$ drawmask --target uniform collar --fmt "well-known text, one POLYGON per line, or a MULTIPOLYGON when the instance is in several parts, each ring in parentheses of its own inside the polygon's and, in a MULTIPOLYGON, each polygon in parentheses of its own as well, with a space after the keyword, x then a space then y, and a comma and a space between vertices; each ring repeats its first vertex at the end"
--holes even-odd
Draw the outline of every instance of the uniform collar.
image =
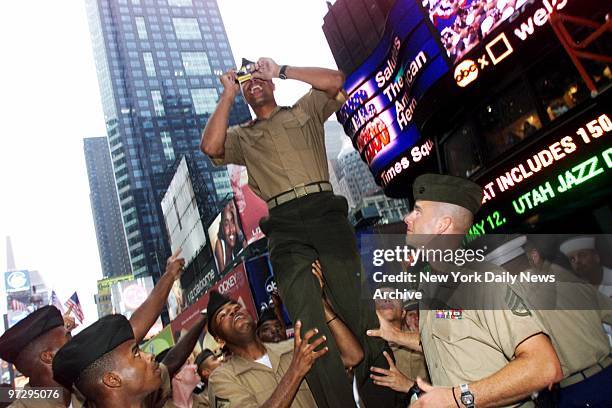
POLYGON ((281 356, 293 350, 289 349, 285 351, 277 349, 269 344, 263 343, 273 368, 272 369, 260 363, 254 362, 256 361, 246 359, 240 356, 232 356, 231 360, 235 370, 236 376, 252 370, 260 370, 277 372, 279 368, 281 356))
POLYGON ((280 111, 283 110, 290 109, 290 107, 277 105, 267 119, 260 119, 256 118, 247 122, 240 124, 241 129, 242 128, 250 128, 256 125, 257 123, 266 121, 270 119, 274 116, 280 111))

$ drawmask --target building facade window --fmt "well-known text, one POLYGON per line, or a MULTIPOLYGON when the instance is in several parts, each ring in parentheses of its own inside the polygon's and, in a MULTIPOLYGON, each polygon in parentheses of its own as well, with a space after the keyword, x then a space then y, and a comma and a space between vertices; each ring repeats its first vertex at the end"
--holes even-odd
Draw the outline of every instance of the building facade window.
POLYGON ((166 131, 162 131, 164 132, 160 132, 161 140, 163 148, 164 155, 167 160, 171 161, 175 159, 175 153, 173 148, 172 141, 170 135, 170 133, 166 131))
POLYGON ((197 52, 182 52, 181 55, 183 66, 187 75, 211 75, 211 70, 210 65, 206 53, 202 51, 197 52))
POLYGON ((186 7, 193 6, 192 0, 168 0, 168 4, 169 6, 182 7, 186 7))
POLYGON ((148 35, 146 25, 144 18, 145 17, 137 17, 135 18, 137 30, 139 38, 139 39, 143 40, 147 40, 148 39, 148 35))
POLYGON ((163 102, 160 91, 158 90, 152 90, 151 93, 152 98, 155 112, 157 116, 164 116, 165 112, 163 102))
POLYGON ((191 93, 193 104, 196 114, 209 114, 213 112, 216 106, 218 97, 218 93, 216 89, 212 88, 194 88, 196 89, 191 89, 191 93))
POLYGON ((156 72, 154 63, 152 55, 150 52, 145 52, 147 53, 143 53, 143 57, 146 71, 148 77, 154 77, 156 76, 156 72))
POLYGON ((176 35, 179 40, 201 40, 202 38, 198 22, 196 18, 174 18, 172 19, 176 35))

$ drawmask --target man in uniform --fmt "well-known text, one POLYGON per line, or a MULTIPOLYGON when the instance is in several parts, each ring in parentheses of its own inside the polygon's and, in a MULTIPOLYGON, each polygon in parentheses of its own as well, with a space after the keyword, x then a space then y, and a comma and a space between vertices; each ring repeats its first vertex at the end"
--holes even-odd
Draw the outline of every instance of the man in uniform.
POLYGON ((301 338, 301 323, 296 321, 294 341, 289 340, 278 343, 262 343, 255 334, 255 324, 249 313, 236 302, 215 291, 211 292, 207 309, 210 316, 208 327, 209 333, 219 340, 223 340, 231 353, 231 357, 212 372, 209 378, 209 400, 214 408, 253 408, 263 406, 272 408, 277 407, 308 408, 317 407, 309 388, 303 380, 315 361, 327 352, 327 347, 316 349, 326 341, 325 336, 319 336, 315 339, 317 329, 311 329, 301 338))
POLYGON ((575 237, 564 242, 560 246, 560 250, 568 259, 576 275, 596 286, 606 297, 612 297, 612 269, 602 265, 600 257, 595 246, 595 238, 592 236, 583 236, 579 237, 575 237))
POLYGON ((171 380, 187 360, 207 322, 205 314, 195 324, 166 355, 161 363, 156 362, 153 355, 139 349, 131 324, 124 315, 109 315, 102 318, 75 336, 58 351, 53 361, 53 374, 56 381, 68 389, 77 388, 86 399, 94 403, 96 407, 161 407, 172 395, 171 380))
POLYGON ((208 392, 207 388, 210 375, 214 370, 222 364, 222 359, 218 357, 209 349, 204 349, 196 358, 195 363, 197 367, 197 371, 200 377, 201 382, 196 388, 194 392, 203 396, 208 402, 208 392))
MULTIPOLYGON (((419 351, 415 351, 395 343, 389 343, 395 358, 395 364, 390 360, 390 369, 388 370, 376 367, 371 368, 374 373, 372 378, 383 385, 406 394, 418 377, 425 381, 429 381, 425 360, 423 353, 419 351)), ((401 299, 392 299, 384 298, 382 299, 376 299, 376 309, 379 321, 384 320, 397 330, 402 331, 407 329, 401 326, 406 312, 403 308, 401 299)), ((393 288, 381 288, 382 293, 389 293, 393 292, 393 288)))
MULTIPOLYGON (((17 369, 29 377, 29 386, 36 387, 59 387, 60 385, 53 379, 52 362, 57 351, 70 340, 71 334, 64 326, 65 321, 59 311, 54 306, 45 306, 32 313, 4 333, 0 338, 0 358, 16 365, 17 369)), ((184 262, 179 250, 168 259, 166 271, 147 299, 133 314, 130 320, 137 342, 142 340, 161 312, 173 283, 180 275, 184 262)), ((71 388, 63 389, 63 400, 26 400, 16 401, 12 406, 19 407, 27 407, 32 406, 41 407, 62 405, 66 406, 72 401, 73 408, 82 406, 78 396, 71 395, 71 388)))
MULTIPOLYGON (((562 375, 558 357, 540 322, 527 307, 518 294, 507 284, 485 286, 481 284, 468 293, 462 293, 462 285, 439 286, 440 291, 448 290, 454 295, 446 299, 453 309, 439 305, 442 310, 420 309, 420 334, 402 332, 383 322, 378 330, 369 330, 368 335, 376 335, 415 350, 423 349, 433 386, 418 378, 416 383, 423 392, 414 407, 434 407, 460 405, 469 408, 476 406, 509 405, 528 400, 531 394, 551 386, 560 379, 562 375), (481 309, 458 309, 466 299, 472 299, 472 304, 481 305, 481 309), (455 294, 462 302, 454 302, 455 294)), ((453 176, 426 174, 415 179, 413 190, 415 204, 412 212, 406 216, 408 242, 419 242, 427 248, 441 239, 447 242, 446 249, 457 249, 470 227, 482 201, 482 189, 471 181, 453 176)), ((449 271, 472 272, 485 267, 488 272, 494 266, 467 263, 461 267, 437 263, 432 266, 443 274, 449 271)), ((496 273, 504 272, 499 267, 496 273)))
POLYGON ((547 329, 560 361, 563 372, 563 378, 559 383, 556 406, 563 407, 589 406, 594 407, 612 406, 612 390, 609 386, 612 382, 612 362, 608 340, 602 327, 602 322, 612 323, 612 301, 601 294, 589 283, 579 280, 568 271, 544 259, 535 244, 527 240, 525 236, 520 236, 510 240, 496 250, 498 256, 492 261, 516 275, 526 270, 541 274, 544 270, 549 274, 554 274, 555 283, 521 283, 521 290, 534 313, 538 316, 547 329), (542 269, 532 268, 531 263, 538 263, 542 269), (533 262, 534 258, 542 262, 533 262))
POLYGON ((325 273, 327 296, 334 310, 358 338, 365 353, 364 361, 355 371, 361 395, 366 405, 395 406, 400 397, 387 388, 375 386, 369 381, 368 370, 371 364, 388 367, 382 352, 386 345, 379 339, 367 339, 364 330, 377 322, 371 299, 362 299, 360 285, 361 265, 353 229, 347 220, 348 206, 345 198, 333 195, 326 158, 323 122, 345 102, 345 93, 342 89, 344 76, 341 72, 322 68, 307 68, 279 65, 269 58, 262 58, 253 66, 252 77, 238 85, 236 73, 231 71, 220 77, 225 89, 203 132, 201 149, 217 165, 232 163, 247 166, 250 188, 269 205, 269 217, 260 222, 261 229, 269 239, 270 256, 280 294, 292 320, 302 320, 304 331, 316 327, 327 336, 330 352, 319 360, 307 376, 307 380, 320 408, 348 407, 353 401, 352 387, 344 369, 336 343, 327 327, 317 282, 309 272, 312 262, 319 257, 325 273), (293 107, 280 107, 275 103, 273 78, 301 80, 313 87, 293 107), (239 90, 255 113, 256 119, 238 126, 228 127, 229 112, 239 90))
POLYGON ((268 308, 262 313, 257 323, 257 335, 262 342, 275 343, 286 340, 287 338, 286 333, 278 317, 273 308, 268 308))

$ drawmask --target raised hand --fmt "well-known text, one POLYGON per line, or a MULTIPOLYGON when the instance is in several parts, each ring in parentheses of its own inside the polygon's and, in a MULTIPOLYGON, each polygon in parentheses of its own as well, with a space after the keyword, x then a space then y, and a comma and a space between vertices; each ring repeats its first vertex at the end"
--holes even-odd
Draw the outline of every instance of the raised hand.
POLYGON ((266 80, 270 80, 278 77, 280 71, 280 67, 275 61, 270 58, 260 58, 255 65, 255 71, 251 74, 255 78, 266 80))
POLYGON ((166 273, 173 277, 174 280, 178 279, 184 270, 185 260, 181 255, 182 249, 180 248, 173 254, 168 258, 166 266, 166 273))
POLYGON ((318 351, 314 350, 320 345, 326 341, 326 336, 321 336, 315 339, 310 344, 309 342, 319 331, 315 328, 310 330, 305 334, 303 340, 301 337, 301 330, 302 324, 300 320, 295 324, 294 343, 294 351, 291 363, 291 370, 301 377, 304 377, 312 367, 316 360, 328 352, 328 347, 325 347, 318 351))
POLYGON ((385 369, 376 367, 371 367, 371 371, 382 375, 377 375, 371 374, 370 376, 373 380, 374 384, 387 387, 399 392, 407 393, 413 384, 413 382, 398 370, 392 359, 385 350, 383 353, 389 365, 389 369, 385 369))
POLYGON ((75 319, 71 315, 71 313, 73 309, 73 305, 71 304, 67 310, 63 315, 64 326, 66 330, 71 331, 78 326, 75 319))
POLYGON ((219 78, 224 88, 223 93, 232 98, 236 97, 240 91, 240 87, 236 79, 236 72, 232 69, 221 75, 219 78))

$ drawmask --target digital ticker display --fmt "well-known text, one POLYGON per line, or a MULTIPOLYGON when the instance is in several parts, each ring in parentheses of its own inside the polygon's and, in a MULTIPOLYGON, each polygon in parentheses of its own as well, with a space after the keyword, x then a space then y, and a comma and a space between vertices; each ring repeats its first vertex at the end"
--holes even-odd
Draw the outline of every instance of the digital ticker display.
POLYGON ((348 77, 345 85, 348 95, 347 101, 338 113, 338 118, 364 161, 368 164, 378 183, 385 187, 404 171, 425 160, 432 154, 433 144, 430 140, 421 140, 421 134, 413 118, 421 99, 435 82, 449 71, 440 46, 427 24, 426 17, 415 0, 398 0, 390 11, 385 32, 378 46, 360 68, 348 77))

